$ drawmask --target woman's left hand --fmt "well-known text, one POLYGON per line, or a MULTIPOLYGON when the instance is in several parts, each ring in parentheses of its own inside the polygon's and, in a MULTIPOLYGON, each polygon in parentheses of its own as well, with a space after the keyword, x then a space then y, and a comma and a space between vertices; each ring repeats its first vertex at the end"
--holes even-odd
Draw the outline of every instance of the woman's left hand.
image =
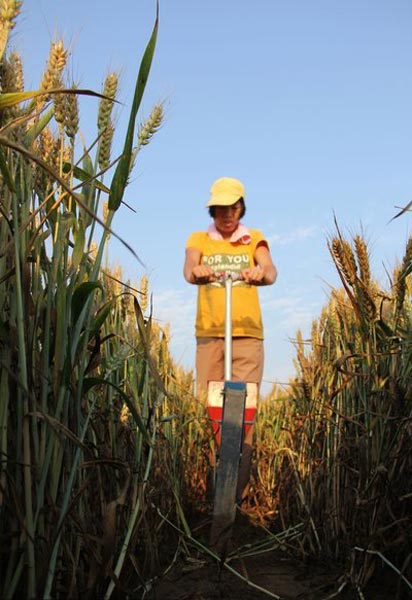
POLYGON ((242 277, 245 282, 251 285, 263 285, 265 276, 264 270, 258 265, 245 269, 241 273, 242 277))

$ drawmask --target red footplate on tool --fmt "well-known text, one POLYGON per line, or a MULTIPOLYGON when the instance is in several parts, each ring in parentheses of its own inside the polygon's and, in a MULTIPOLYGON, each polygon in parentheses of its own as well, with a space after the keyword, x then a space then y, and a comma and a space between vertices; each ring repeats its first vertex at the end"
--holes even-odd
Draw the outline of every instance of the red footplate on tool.
POLYGON ((212 425, 215 437, 217 438, 218 443, 220 443, 220 436, 219 432, 220 426, 222 419, 222 407, 208 406, 208 413, 210 418, 212 422, 212 425))
MULTIPOLYGON (((211 420, 215 438, 218 444, 220 444, 220 425, 222 420, 223 398, 223 392, 224 382, 210 381, 208 387, 208 402, 207 406, 209 416, 211 420)), ((246 383, 246 405, 244 413, 244 437, 247 434, 255 419, 257 408, 257 384, 253 383, 246 383)))
POLYGON ((244 437, 247 434, 251 426, 254 422, 257 410, 256 408, 250 408, 246 407, 244 414, 244 437))

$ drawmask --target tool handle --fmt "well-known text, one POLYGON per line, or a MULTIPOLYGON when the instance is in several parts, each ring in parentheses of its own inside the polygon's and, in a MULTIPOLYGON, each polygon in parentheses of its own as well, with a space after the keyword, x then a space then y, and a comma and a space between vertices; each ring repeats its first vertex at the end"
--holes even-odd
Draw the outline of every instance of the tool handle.
POLYGON ((224 357, 224 381, 231 381, 232 373, 232 277, 228 274, 225 279, 225 334, 224 357))
POLYGON ((238 281, 243 279, 241 274, 239 273, 227 271, 217 272, 216 275, 217 280, 225 289, 225 326, 224 349, 224 381, 231 381, 232 375, 232 286, 234 281, 238 281))

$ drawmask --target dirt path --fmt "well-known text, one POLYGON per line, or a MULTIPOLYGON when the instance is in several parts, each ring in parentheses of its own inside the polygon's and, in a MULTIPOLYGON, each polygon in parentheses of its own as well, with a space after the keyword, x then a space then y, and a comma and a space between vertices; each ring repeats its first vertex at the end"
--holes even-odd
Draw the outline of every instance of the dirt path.
MULTIPOLYGON (((292 558, 286 547, 274 549, 267 543, 270 537, 265 529, 257 526, 245 515, 239 515, 234 526, 231 556, 226 567, 220 568, 216 560, 197 550, 192 544, 187 545, 187 552, 183 552, 168 573, 154 582, 151 591, 144 596, 145 600, 261 600, 274 597, 280 600, 324 600, 328 599, 349 600, 412 600, 411 596, 398 593, 396 582, 391 587, 387 578, 388 573, 378 573, 367 590, 363 590, 363 596, 357 593, 345 578, 344 573, 332 564, 315 563, 305 564, 292 558), (262 552, 257 553, 259 545, 262 552)), ((210 518, 199 525, 194 534, 197 539, 206 538, 210 523, 210 518)))
MULTIPOLYGON (((358 600, 362 597, 354 592, 334 565, 318 563, 314 564, 304 564, 292 558, 288 553, 286 548, 271 549, 268 544, 268 533, 262 528, 256 527, 244 514, 237 518, 234 530, 231 557, 226 567, 220 568, 216 560, 193 548, 193 552, 182 554, 168 573, 155 582, 150 593, 144 596, 145 600, 263 600, 269 598, 276 598, 280 600, 325 600, 330 597, 340 600, 358 600), (256 554, 259 545, 267 550, 256 554), (252 552, 247 555, 248 546, 252 552), (241 555, 236 558, 237 550, 241 555)), ((363 596, 366 600, 395 600, 396 594, 380 585, 363 596)), ((211 522, 206 520, 197 530, 196 537, 206 535, 211 522)))
POLYGON ((325 589, 325 583, 324 576, 320 581, 313 577, 298 564, 286 559, 261 557, 230 562, 230 566, 248 581, 244 580, 225 569, 220 572, 216 565, 200 564, 196 566, 193 562, 181 563, 156 586, 149 598, 159 600, 219 600, 226 599, 247 600, 260 600, 271 597, 286 600, 321 600, 321 588, 325 589))

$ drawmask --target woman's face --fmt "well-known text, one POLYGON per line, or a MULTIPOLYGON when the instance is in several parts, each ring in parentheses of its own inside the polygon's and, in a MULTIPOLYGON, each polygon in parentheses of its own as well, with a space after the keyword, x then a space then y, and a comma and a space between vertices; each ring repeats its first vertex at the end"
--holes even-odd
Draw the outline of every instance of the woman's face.
POLYGON ((242 202, 237 202, 230 206, 215 206, 215 211, 214 222, 217 230, 221 233, 223 237, 230 237, 235 230, 237 229, 239 222, 242 209, 242 202))

